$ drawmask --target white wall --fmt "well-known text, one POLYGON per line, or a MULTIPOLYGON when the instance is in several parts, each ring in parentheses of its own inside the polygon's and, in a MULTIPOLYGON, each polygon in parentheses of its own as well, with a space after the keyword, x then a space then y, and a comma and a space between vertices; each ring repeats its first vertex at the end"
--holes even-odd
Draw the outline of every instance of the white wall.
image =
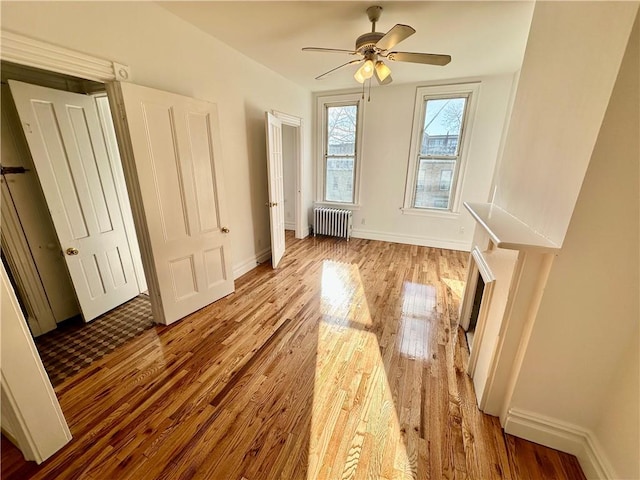
POLYGON ((563 246, 552 268, 512 399, 511 407, 563 422, 591 435, 601 447, 605 465, 610 462, 613 478, 640 478, 639 451, 640 426, 638 419, 640 396, 638 389, 638 324, 640 316, 640 283, 638 267, 640 263, 640 209, 639 205, 640 145, 638 134, 640 130, 640 38, 636 21, 620 70, 571 219, 563 246))
MULTIPOLYGON (((435 83, 422 83, 372 88, 371 101, 364 104, 364 130, 361 162, 360 201, 361 207, 354 212, 354 237, 366 238, 464 250, 470 249, 473 234, 474 222, 461 204, 461 211, 454 215, 445 216, 436 214, 428 216, 404 214, 400 209, 403 204, 409 156, 416 90, 418 86, 429 86, 435 83)), ((461 193, 461 201, 487 202, 514 78, 513 74, 480 78, 458 79, 437 83, 441 85, 481 81, 475 120, 472 129, 466 174, 461 193)), ((323 96, 345 92, 323 92, 323 96)))
MULTIPOLYGON (((307 91, 201 31, 152 2, 3 2, 1 24, 4 29, 62 46, 129 65, 134 83, 194 97, 217 103, 219 111, 224 170, 230 215, 230 227, 233 238, 233 265, 243 270, 255 264, 255 257, 269 248, 269 215, 264 203, 267 199, 264 112, 273 109, 301 117, 307 126, 311 124, 311 94, 307 91)), ((307 127, 304 145, 305 162, 310 160, 311 135, 307 127)), ((305 205, 311 205, 312 191, 305 195, 305 205)))
POLYGON ((295 162, 296 158, 296 138, 297 132, 294 127, 283 125, 282 127, 283 171, 284 193, 284 200, 285 228, 291 230, 295 230, 295 221, 296 177, 296 166, 295 162))
POLYGON ((635 479, 640 478, 640 435, 639 431, 640 419, 640 352, 638 340, 640 333, 636 330, 635 334, 629 336, 627 351, 622 355, 618 366, 607 389, 608 395, 603 407, 599 422, 594 431, 604 453, 613 467, 618 478, 635 479))
POLYGON ((494 202, 516 216, 538 232, 560 245, 564 237, 604 113, 637 8, 636 2, 536 2, 517 92, 500 170, 496 178, 497 190, 494 202))

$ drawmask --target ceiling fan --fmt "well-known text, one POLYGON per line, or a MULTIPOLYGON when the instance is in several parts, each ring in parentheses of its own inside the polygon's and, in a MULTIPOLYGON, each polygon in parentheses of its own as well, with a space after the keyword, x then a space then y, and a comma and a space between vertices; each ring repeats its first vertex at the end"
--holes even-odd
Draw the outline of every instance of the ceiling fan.
POLYGON ((383 59, 394 61, 407 62, 442 66, 447 65, 451 60, 451 55, 389 51, 399 43, 415 33, 415 29, 407 25, 397 24, 385 33, 375 31, 376 24, 379 20, 382 10, 382 6, 371 6, 365 10, 372 25, 372 31, 361 35, 356 40, 354 50, 313 47, 303 47, 303 51, 338 53, 357 55, 361 57, 338 66, 316 77, 316 80, 320 80, 343 67, 354 64, 362 63, 353 76, 360 84, 374 76, 380 85, 387 85, 392 81, 390 68, 384 63, 383 59))

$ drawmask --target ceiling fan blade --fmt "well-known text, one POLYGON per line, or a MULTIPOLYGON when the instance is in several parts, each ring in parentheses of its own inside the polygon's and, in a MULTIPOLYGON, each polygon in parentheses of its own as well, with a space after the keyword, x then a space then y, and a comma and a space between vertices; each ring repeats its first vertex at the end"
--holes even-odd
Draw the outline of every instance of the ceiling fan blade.
POLYGON ((392 48, 397 44, 404 40, 416 32, 417 31, 410 26, 401 24, 397 24, 389 30, 376 44, 376 47, 382 50, 388 50, 392 48))
POLYGON ((314 78, 317 80, 320 80, 332 73, 341 68, 355 63, 359 63, 363 61, 362 59, 355 59, 357 60, 352 60, 330 70, 314 78))
POLYGON ((407 62, 443 66, 451 62, 451 55, 434 54, 405 52, 391 52, 386 56, 390 60, 402 62, 407 62))
POLYGON ((358 53, 352 50, 338 49, 327 48, 317 47, 305 47, 301 49, 303 50, 301 51, 323 52, 330 53, 345 53, 354 55, 354 54, 358 53))

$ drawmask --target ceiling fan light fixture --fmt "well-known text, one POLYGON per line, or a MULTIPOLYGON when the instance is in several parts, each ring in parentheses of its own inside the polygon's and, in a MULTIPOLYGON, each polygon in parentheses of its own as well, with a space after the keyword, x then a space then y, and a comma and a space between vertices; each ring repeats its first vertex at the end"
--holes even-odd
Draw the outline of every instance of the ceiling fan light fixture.
POLYGON ((365 79, 368 79, 372 77, 374 72, 374 64, 372 60, 368 58, 360 68, 361 74, 365 79))
POLYGON ((375 69, 378 79, 381 83, 385 81, 385 80, 391 73, 391 71, 389 67, 381 61, 377 61, 375 65, 375 69))
POLYGON ((444 66, 451 62, 451 55, 414 52, 406 52, 390 51, 399 43, 416 33, 415 29, 409 25, 397 24, 385 33, 377 32, 376 26, 383 8, 374 4, 367 9, 367 16, 372 24, 371 31, 357 37, 354 50, 314 47, 303 47, 302 51, 326 52, 356 55, 361 58, 342 64, 314 78, 318 80, 348 65, 363 62, 354 75, 355 80, 363 84, 374 75, 379 85, 388 85, 393 81, 389 67, 382 61, 378 60, 380 57, 389 61, 406 62, 429 65, 444 66))

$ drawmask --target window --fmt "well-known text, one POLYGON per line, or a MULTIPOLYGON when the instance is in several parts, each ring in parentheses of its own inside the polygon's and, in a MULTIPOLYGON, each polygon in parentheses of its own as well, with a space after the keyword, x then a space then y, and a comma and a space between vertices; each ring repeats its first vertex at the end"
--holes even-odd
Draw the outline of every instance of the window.
POLYGON ((321 170, 318 200, 324 203, 357 204, 358 194, 360 126, 362 115, 359 95, 342 95, 344 96, 318 97, 319 126, 322 130, 319 136, 322 140, 320 155, 321 161, 321 170))
POLYGON ((478 84, 467 84, 441 87, 422 87, 417 89, 414 123, 405 196, 404 210, 423 211, 436 211, 455 212, 458 208, 457 199, 465 162, 463 154, 466 147, 473 100, 478 89, 478 84))

